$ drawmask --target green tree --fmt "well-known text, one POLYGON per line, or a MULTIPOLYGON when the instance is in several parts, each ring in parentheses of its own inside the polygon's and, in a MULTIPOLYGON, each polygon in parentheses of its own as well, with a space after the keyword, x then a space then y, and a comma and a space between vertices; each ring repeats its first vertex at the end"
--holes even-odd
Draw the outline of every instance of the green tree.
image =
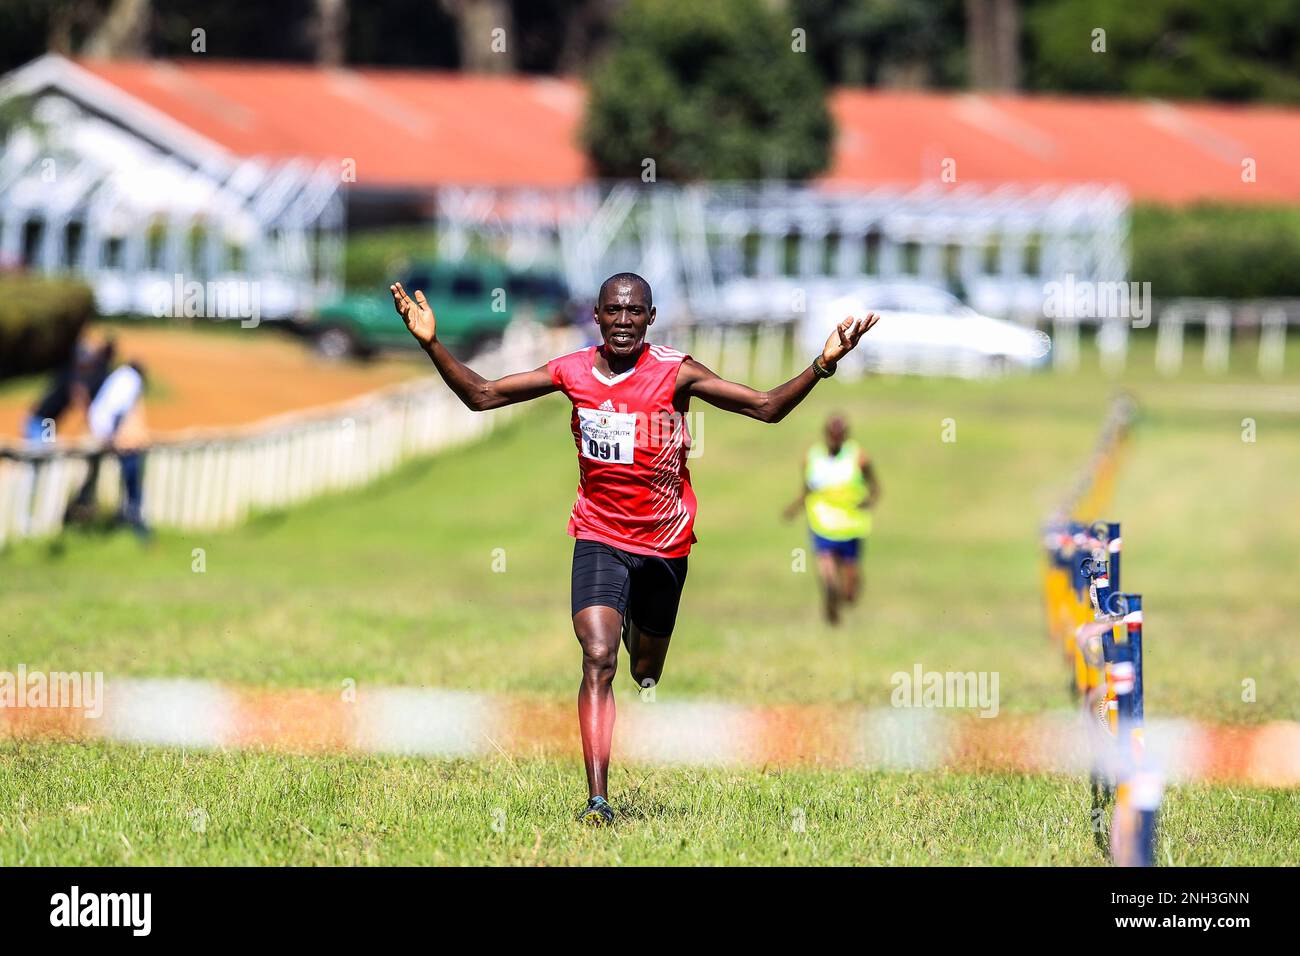
POLYGON ((1295 0, 1101 0, 1032 0, 1025 12, 1028 86, 1041 90, 1110 93, 1192 99, 1300 101, 1300 21, 1295 0), (1104 38, 1105 50, 1095 49, 1104 38))
POLYGON ((963 0, 790 0, 796 25, 808 28, 809 51, 829 83, 852 86, 915 87, 935 86, 948 87, 961 85, 965 75, 963 44, 963 0))
POLYGON ((616 177, 641 177, 646 159, 654 159, 656 178, 673 180, 783 178, 804 179, 823 171, 829 164, 832 128, 823 82, 804 47, 806 40, 782 8, 757 0, 632 0, 618 15, 608 51, 592 72, 583 140, 598 174, 616 177))

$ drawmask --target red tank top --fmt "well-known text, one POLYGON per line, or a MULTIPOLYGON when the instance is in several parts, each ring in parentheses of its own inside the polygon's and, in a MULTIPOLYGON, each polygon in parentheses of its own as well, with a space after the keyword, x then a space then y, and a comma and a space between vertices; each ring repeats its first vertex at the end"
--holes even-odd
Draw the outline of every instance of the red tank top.
POLYGON ((690 438, 684 417, 672 407, 678 370, 687 355, 671 348, 646 343, 633 368, 609 379, 594 368, 597 347, 588 347, 549 361, 548 368, 553 382, 573 403, 571 429, 578 452, 580 480, 567 532, 575 538, 602 542, 633 553, 674 557, 687 555, 695 538, 692 530, 697 507, 685 461, 690 438))

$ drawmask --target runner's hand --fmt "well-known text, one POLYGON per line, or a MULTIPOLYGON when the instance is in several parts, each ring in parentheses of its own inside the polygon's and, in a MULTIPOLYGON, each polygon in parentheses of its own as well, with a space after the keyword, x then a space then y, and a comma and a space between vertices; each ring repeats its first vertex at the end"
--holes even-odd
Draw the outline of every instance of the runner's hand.
POLYGON ((830 335, 823 350, 821 358, 824 365, 831 366, 856 346, 863 335, 878 322, 879 316, 870 312, 864 319, 855 319, 851 316, 845 318, 830 335))
POLYGON ((421 290, 416 290, 413 300, 406 292, 399 281, 390 286, 396 310, 413 336, 426 349, 436 340, 436 323, 434 313, 421 290))

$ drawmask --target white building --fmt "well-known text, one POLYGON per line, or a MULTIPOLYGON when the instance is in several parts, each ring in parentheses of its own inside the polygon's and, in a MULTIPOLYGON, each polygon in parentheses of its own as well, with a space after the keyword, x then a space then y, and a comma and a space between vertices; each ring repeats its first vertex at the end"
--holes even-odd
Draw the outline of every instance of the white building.
POLYGON ((69 60, 49 54, 9 74, 0 85, 0 97, 11 114, 25 118, 9 128, 0 151, 0 267, 79 274, 94 288, 99 311, 106 314, 175 314, 160 310, 185 308, 169 291, 198 283, 212 291, 198 305, 215 317, 244 317, 251 298, 264 318, 289 317, 337 291, 340 285, 344 210, 337 167, 316 157, 270 159, 240 155, 69 60))

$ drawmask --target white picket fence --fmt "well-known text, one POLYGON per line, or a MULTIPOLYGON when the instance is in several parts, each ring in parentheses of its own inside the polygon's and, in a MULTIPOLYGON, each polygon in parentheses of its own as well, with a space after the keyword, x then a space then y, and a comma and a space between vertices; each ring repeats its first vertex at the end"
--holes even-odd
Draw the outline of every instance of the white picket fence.
MULTIPOLYGON (((485 434, 505 419, 510 408, 475 414, 464 407, 436 375, 390 387, 324 411, 288 414, 244 428, 190 434, 151 445, 145 465, 144 508, 146 522, 162 529, 205 530, 234 526, 254 512, 281 509, 327 493, 361 487, 413 458, 443 450, 485 434)), ((12 444, 0 447, 0 547, 11 540, 56 535, 62 527, 66 508, 87 477, 92 447, 87 446, 12 444)), ((573 334, 521 324, 510 327, 500 345, 473 360, 475 370, 489 377, 535 367, 575 346, 573 334)), ((115 508, 120 500, 120 474, 115 456, 103 455, 96 488, 100 507, 115 508)))
MULTIPOLYGON (((1156 332, 1155 366, 1158 373, 1169 378, 1182 373, 1189 349, 1184 330, 1197 327, 1203 330, 1200 345, 1200 364, 1204 371, 1213 375, 1224 374, 1229 370, 1232 348, 1247 349, 1259 374, 1265 378, 1278 377, 1284 370, 1288 325, 1300 325, 1300 299, 1225 300, 1213 299, 1174 299, 1161 303, 1152 322, 1156 332)), ((1114 374, 1125 369, 1132 321, 1121 318, 1099 321, 1056 320, 1052 327, 1054 367, 1069 372, 1079 367, 1082 326, 1092 326, 1103 371, 1114 374)))
MULTIPOLYGON (((1284 372, 1288 325, 1300 326, 1300 299, 1245 300, 1175 299, 1160 303, 1150 323, 1154 329, 1134 332, 1132 319, 1053 320, 1046 327, 1052 338, 1052 367, 1059 371, 1073 371, 1080 367, 1083 335, 1093 335, 1103 373, 1118 374, 1127 364, 1131 335, 1155 335, 1155 366, 1159 375, 1173 377, 1198 357, 1183 334, 1188 327, 1204 329, 1198 345, 1200 366, 1213 376, 1229 370, 1232 349, 1244 350, 1262 378, 1275 378, 1284 372)), ((655 338, 687 352, 723 376, 763 385, 772 383, 812 358, 799 344, 797 322, 787 321, 744 325, 684 324, 671 326, 655 338)), ((870 367, 876 372, 976 376, 989 373, 979 355, 973 353, 963 359, 920 351, 901 357, 890 356, 871 360, 870 367)), ((863 370, 854 362, 845 367, 848 375, 863 370)))

